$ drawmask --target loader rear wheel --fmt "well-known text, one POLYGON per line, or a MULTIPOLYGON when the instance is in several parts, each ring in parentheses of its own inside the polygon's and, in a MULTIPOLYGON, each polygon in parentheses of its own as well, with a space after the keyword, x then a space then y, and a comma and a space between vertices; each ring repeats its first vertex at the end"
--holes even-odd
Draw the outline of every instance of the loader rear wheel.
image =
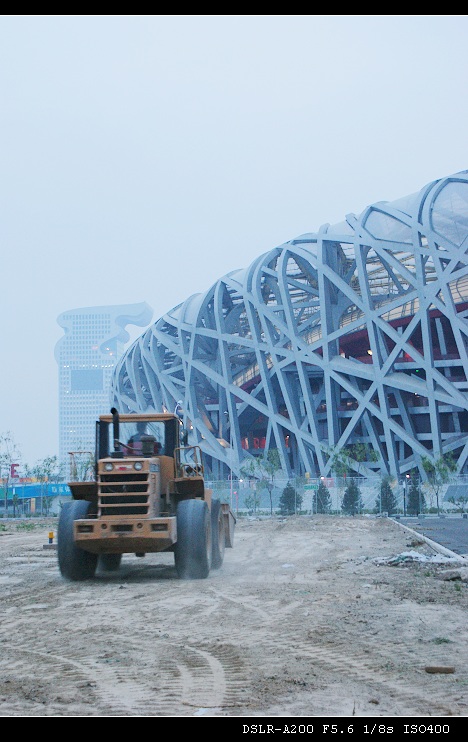
POLYGON ((209 509, 207 503, 201 500, 190 499, 179 502, 176 512, 177 522, 177 540, 174 548, 175 564, 179 579, 203 579, 207 577, 211 568, 212 552, 211 521, 209 509))
POLYGON ((79 581, 90 579, 94 577, 97 565, 98 555, 86 551, 77 546, 74 539, 74 521, 88 517, 91 503, 85 500, 75 500, 63 505, 60 515, 57 532, 57 551, 59 567, 62 576, 70 580, 79 581))
POLYGON ((217 569, 221 567, 224 559, 225 549, 225 529, 223 512, 221 503, 218 499, 213 499, 211 507, 211 519, 212 541, 212 568, 217 569))
POLYGON ((98 561, 98 569, 103 571, 110 572, 116 571, 119 569, 122 559, 122 554, 100 554, 98 561))

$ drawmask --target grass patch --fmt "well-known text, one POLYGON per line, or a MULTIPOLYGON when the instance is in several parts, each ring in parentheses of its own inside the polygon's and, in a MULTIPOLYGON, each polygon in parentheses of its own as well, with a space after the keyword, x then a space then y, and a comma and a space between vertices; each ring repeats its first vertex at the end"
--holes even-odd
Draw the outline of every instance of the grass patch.
POLYGON ((34 530, 37 526, 38 525, 34 523, 29 521, 27 522, 21 522, 17 524, 16 529, 17 530, 22 530, 29 531, 34 530))

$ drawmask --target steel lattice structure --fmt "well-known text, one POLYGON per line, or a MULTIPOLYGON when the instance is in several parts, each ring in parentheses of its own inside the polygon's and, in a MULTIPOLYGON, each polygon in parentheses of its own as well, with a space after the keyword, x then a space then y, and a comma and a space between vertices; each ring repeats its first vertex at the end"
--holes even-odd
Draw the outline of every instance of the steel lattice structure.
POLYGON ((417 193, 394 202, 378 202, 337 225, 324 225, 318 232, 302 235, 258 257, 246 270, 233 271, 217 281, 206 293, 194 295, 159 319, 130 348, 115 369, 110 401, 123 412, 180 408, 186 426, 192 430, 192 442, 200 444, 213 479, 225 475, 227 468, 238 474, 243 460, 276 447, 287 475, 329 476, 335 453, 360 443, 375 454, 354 467, 361 474, 389 473, 397 476, 417 468, 424 479, 422 457, 434 460, 450 451, 458 463, 458 473, 467 472, 468 438, 468 170, 428 184, 417 193))

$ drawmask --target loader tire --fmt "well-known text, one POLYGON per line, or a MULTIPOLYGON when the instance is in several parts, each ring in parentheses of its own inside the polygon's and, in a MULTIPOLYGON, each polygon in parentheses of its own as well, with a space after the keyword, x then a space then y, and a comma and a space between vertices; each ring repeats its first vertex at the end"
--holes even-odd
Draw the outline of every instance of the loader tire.
POLYGON ((211 513, 212 547, 212 569, 219 569, 222 565, 224 558, 226 541, 225 534, 225 530, 224 517, 221 502, 216 499, 212 500, 211 513))
POLYGON ((77 546, 74 539, 74 521, 88 516, 91 505, 87 500, 75 500, 63 505, 59 518, 57 534, 57 551, 59 568, 63 577, 73 581, 80 581, 93 578, 97 567, 98 555, 86 551, 77 546))
POLYGON ((176 512, 177 522, 177 539, 174 549, 176 571, 180 579, 203 579, 207 577, 211 569, 212 553, 211 523, 210 512, 206 501, 192 499, 179 502, 176 512))
POLYGON ((98 559, 98 563, 97 567, 102 571, 109 572, 117 571, 121 564, 122 558, 122 554, 101 554, 98 559))

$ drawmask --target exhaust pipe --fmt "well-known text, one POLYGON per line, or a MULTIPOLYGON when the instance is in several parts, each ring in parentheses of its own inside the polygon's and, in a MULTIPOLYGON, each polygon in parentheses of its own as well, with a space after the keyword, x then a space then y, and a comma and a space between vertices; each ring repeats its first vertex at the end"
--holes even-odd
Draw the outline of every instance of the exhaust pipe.
POLYGON ((114 448, 114 452, 121 455, 120 445, 119 426, 119 414, 116 407, 111 408, 111 413, 113 417, 113 430, 114 448))

